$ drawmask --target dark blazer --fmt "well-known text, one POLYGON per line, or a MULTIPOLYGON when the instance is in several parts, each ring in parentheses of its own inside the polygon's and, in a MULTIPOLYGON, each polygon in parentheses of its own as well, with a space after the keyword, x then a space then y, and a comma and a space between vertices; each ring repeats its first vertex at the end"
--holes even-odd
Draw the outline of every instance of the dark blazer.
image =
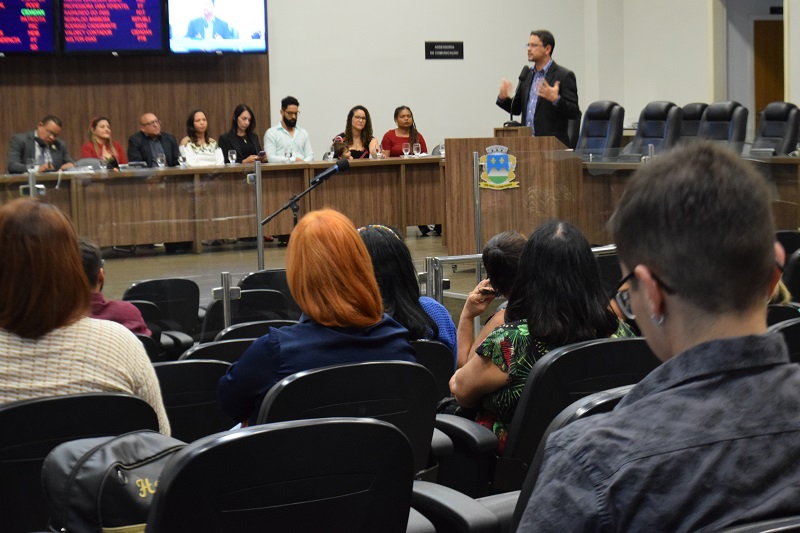
MULTIPOLYGON (((202 17, 195 19, 191 20, 188 26, 186 37, 194 39, 202 39, 205 34, 205 30, 209 23, 202 17)), ((230 39, 234 38, 234 34, 233 30, 228 23, 217 18, 214 18, 212 22, 213 26, 213 36, 223 39, 230 39)))
MULTIPOLYGON (((9 143, 9 148, 7 160, 7 171, 11 174, 18 174, 27 172, 26 164, 28 159, 35 157, 36 153, 35 145, 36 141, 33 131, 13 135, 9 143)), ((63 164, 74 162, 70 156, 66 144, 58 138, 57 140, 46 147, 50 154, 54 170, 59 170, 63 164)))
MULTIPOLYGON (((127 154, 129 162, 138 161, 145 161, 149 167, 157 166, 154 155, 151 152, 149 143, 145 134, 141 132, 138 132, 129 138, 127 154)), ((177 142, 174 136, 168 133, 162 132, 160 138, 161 144, 165 153, 167 166, 178 166, 179 150, 177 142)))
MULTIPOLYGON (((545 99, 539 97, 534 114, 534 132, 536 136, 555 136, 568 147, 575 148, 568 138, 568 120, 573 119, 577 120, 581 118, 581 113, 578 103, 576 78, 573 72, 566 68, 560 66, 553 61, 544 79, 551 85, 560 82, 559 94, 560 98, 556 106, 545 99)), ((528 73, 523 80, 519 83, 514 97, 510 99, 498 99, 496 103, 501 108, 514 115, 521 115, 521 124, 526 124, 527 107, 534 72, 530 68, 528 73)))

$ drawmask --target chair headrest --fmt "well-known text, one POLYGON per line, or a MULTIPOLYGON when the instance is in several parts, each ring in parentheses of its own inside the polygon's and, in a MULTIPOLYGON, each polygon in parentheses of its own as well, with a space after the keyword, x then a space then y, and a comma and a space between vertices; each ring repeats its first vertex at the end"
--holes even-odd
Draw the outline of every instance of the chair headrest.
POLYGON ((787 102, 770 102, 763 111, 763 117, 768 120, 780 121, 784 121, 787 119, 790 112, 798 106, 787 102))
POLYGON ((613 109, 619 105, 615 102, 611 101, 595 101, 589 105, 584 114, 588 119, 608 119, 613 109))
POLYGON ((642 112, 642 118, 648 120, 664 120, 671 108, 676 107, 674 103, 666 101, 655 101, 647 104, 642 112))
POLYGON ((683 120, 700 120, 701 116, 708 106, 707 104, 703 103, 691 103, 686 105, 682 109, 682 114, 683 120))
POLYGON ((704 114, 704 119, 707 121, 730 121, 736 108, 741 107, 740 103, 733 101, 728 101, 726 102, 716 102, 709 105, 704 114))

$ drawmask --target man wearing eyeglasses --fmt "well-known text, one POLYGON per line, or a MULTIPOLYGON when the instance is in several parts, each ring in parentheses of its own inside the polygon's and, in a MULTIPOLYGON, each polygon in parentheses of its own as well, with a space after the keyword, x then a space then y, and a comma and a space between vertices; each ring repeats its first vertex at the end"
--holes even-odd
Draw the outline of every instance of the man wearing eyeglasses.
POLYGON ((639 169, 628 184, 611 224, 627 288, 616 299, 628 319, 635 319, 652 350, 663 363, 640 381, 610 413, 587 417, 551 435, 547 442, 544 462, 518 531, 715 531, 735 525, 800 513, 800 366, 791 363, 781 334, 767 333, 766 310, 770 294, 780 278, 785 251, 775 241, 769 192, 766 181, 745 161, 722 147, 700 143, 660 156, 639 169))
POLYGON ((66 144, 60 138, 63 123, 56 115, 46 115, 38 124, 35 130, 13 135, 10 141, 7 161, 7 171, 11 174, 20 174, 28 171, 28 163, 35 165, 35 172, 47 172, 61 170, 74 167, 73 161, 69 154, 66 144))
POLYGON ((264 144, 268 162, 307 161, 313 161, 314 158, 309 136, 306 130, 296 125, 299 115, 299 102, 294 96, 288 96, 281 100, 281 121, 266 131, 264 138, 264 144))
POLYGON ((161 130, 161 123, 154 113, 149 112, 142 115, 139 119, 139 126, 140 130, 129 138, 127 155, 130 162, 139 161, 145 162, 148 167, 157 167, 159 156, 163 156, 165 165, 170 167, 178 165, 179 150, 177 142, 174 136, 161 130))
POLYGON ((521 125, 531 127, 534 136, 555 136, 568 147, 574 148, 577 139, 570 141, 568 131, 568 121, 581 119, 575 74, 568 69, 555 63, 551 58, 555 45, 554 35, 546 30, 536 30, 531 32, 527 46, 527 60, 534 63, 532 68, 524 67, 520 75, 516 92, 512 94, 512 82, 502 79, 496 104, 512 115, 521 115, 521 125))

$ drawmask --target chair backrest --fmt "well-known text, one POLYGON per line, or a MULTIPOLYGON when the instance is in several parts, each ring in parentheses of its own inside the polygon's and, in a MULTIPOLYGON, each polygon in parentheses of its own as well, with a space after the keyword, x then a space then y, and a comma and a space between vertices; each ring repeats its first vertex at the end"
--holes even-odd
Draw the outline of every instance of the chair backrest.
POLYGON ((617 155, 621 144, 624 118, 624 109, 615 102, 611 101, 597 101, 590 104, 584 113, 582 126, 575 151, 583 155, 591 154, 595 156, 608 157, 617 155))
POLYGON ((682 112, 681 108, 671 102, 665 101, 655 101, 647 104, 640 114, 634 139, 625 149, 625 154, 645 155, 649 152, 648 145, 653 145, 655 153, 660 153, 674 146, 678 141, 680 134, 682 112))
POLYGON ((612 298, 611 292, 616 288, 618 283, 622 277, 621 268, 619 264, 618 254, 615 247, 603 246, 605 247, 593 247, 592 250, 599 267, 605 292, 612 298))
POLYGON ((770 326, 786 321, 795 319, 800 317, 800 311, 796 306, 785 304, 770 304, 767 308, 767 325, 770 326))
POLYGON ((210 342, 196 345, 185 352, 179 357, 179 361, 190 360, 208 360, 223 361, 231 364, 237 362, 242 355, 250 346, 254 340, 253 338, 248 338, 244 339, 234 339, 210 342))
POLYGON ((293 297, 289 288, 285 269, 271 269, 252 272, 244 276, 239 282, 238 286, 243 290, 256 289, 269 289, 276 290, 284 294, 288 303, 288 311, 287 318, 294 320, 298 319, 302 311, 293 297))
POLYGON ((410 341, 416 353, 416 358, 417 362, 429 370, 434 377, 437 387, 437 395, 439 399, 450 396, 449 382, 454 372, 454 357, 452 352, 446 345, 439 341, 424 339, 410 341))
POLYGON ((243 323, 230 326, 219 332, 214 340, 216 341, 238 339, 253 339, 258 338, 268 333, 271 327, 277 328, 297 324, 298 320, 263 320, 243 323))
POLYGON ((787 257, 784 267, 784 271, 782 275, 782 280, 792 296, 792 301, 797 302, 800 298, 800 248, 787 257))
POLYGON ((257 419, 259 424, 290 420, 338 416, 371 417, 394 424, 408 437, 414 451, 415 473, 423 470, 427 464, 438 398, 435 380, 429 371, 420 364, 401 361, 382 361, 337 365, 300 372, 286 378, 272 387, 264 398, 257 419))
MULTIPOLYGON (((288 319, 288 303, 284 294, 276 290, 260 289, 241 290, 241 295, 239 299, 231 301, 231 325, 249 322, 276 319, 288 319)), ((202 327, 201 342, 207 342, 213 340, 225 327, 223 311, 223 302, 219 300, 212 300, 207 308, 202 327)))
POLYGON ((48 507, 41 488, 41 470, 44 459, 51 450, 61 443, 77 439, 123 434, 138 429, 160 430, 156 414, 149 404, 136 396, 114 393, 88 393, 40 398, 0 404, 0 495, 0 530, 13 533, 47 529, 49 516, 48 507))
POLYGON ((441 144, 437 144, 431 151, 431 155, 441 155, 441 144))
POLYGON ((702 116, 697 136, 700 139, 725 142, 729 147, 740 153, 742 149, 746 131, 748 110, 738 102, 732 101, 714 102, 707 107, 702 116))
POLYGON ((148 518, 148 533, 184 531, 203 531, 211 533, 278 531, 308 532, 325 531, 382 531, 402 533, 406 530, 411 498, 413 455, 407 439, 396 427, 378 420, 329 418, 321 420, 303 420, 250 427, 220 435, 212 435, 190 444, 175 454, 162 472, 148 518))
POLYGON ((778 518, 729 527, 719 531, 718 533, 796 533, 800 532, 800 516, 794 516, 790 517, 778 518))
POLYGON ((137 337, 144 347, 147 354, 150 360, 154 362, 162 359, 163 353, 158 344, 153 337, 145 335, 140 333, 136 333, 136 338, 137 337))
POLYGON ((768 148, 773 149, 776 155, 786 155, 796 150, 800 131, 800 109, 794 104, 786 102, 771 102, 759 115, 759 122, 752 148, 757 149, 763 149, 768 148))
POLYGON ((200 438, 229 429, 236 423, 220 410, 217 404, 217 388, 219 380, 227 371, 231 363, 213 360, 185 360, 156 363, 153 366, 159 381, 162 397, 170 423, 172 436, 186 442, 191 442, 200 438))
POLYGON ((796 250, 800 249, 800 231, 794 230, 778 230, 775 235, 776 239, 783 247, 787 258, 793 254, 796 250))
POLYGON ((767 331, 780 333, 784 337, 789 353, 790 358, 792 362, 800 363, 800 316, 795 318, 777 323, 769 327, 767 331))
POLYGON ((576 119, 569 119, 567 123, 567 136, 569 143, 569 148, 575 148, 578 141, 579 136, 581 127, 581 118, 579 117, 576 119))
POLYGON ((524 481, 528 466, 548 425, 565 407, 584 396, 611 388, 637 383, 660 363, 642 338, 623 338, 619 339, 598 339, 565 346, 551 351, 534 364, 520 398, 509 430, 509 434, 502 457, 498 458, 492 491, 496 493, 519 489, 524 481))
POLYGON ((681 141, 691 140, 696 138, 699 130, 701 120, 703 113, 708 106, 706 103, 690 103, 682 107, 681 129, 680 138, 681 141))
POLYGON ((622 398, 635 386, 627 385, 588 395, 571 404, 559 413, 548 426, 543 435, 529 469, 513 514, 511 531, 515 531, 536 484, 541 466, 543 462, 547 439, 551 433, 563 428, 575 421, 597 414, 606 413, 612 411, 622 398))
POLYGON ((139 281, 132 284, 124 293, 123 300, 143 300, 155 303, 161 311, 163 319, 172 322, 165 329, 177 330, 190 335, 194 332, 198 324, 199 296, 199 286, 192 280, 181 278, 166 278, 139 281))

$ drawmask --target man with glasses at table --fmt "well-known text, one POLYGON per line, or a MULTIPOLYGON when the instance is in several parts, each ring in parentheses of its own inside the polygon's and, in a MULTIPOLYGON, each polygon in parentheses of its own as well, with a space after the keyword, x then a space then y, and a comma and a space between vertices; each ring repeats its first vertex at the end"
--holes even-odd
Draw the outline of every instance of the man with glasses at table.
POLYGON ((140 131, 129 138, 127 154, 130 162, 139 161, 145 162, 149 168, 158 166, 158 156, 163 154, 166 166, 172 167, 178 165, 179 151, 178 145, 174 136, 161 130, 161 123, 155 114, 149 112, 142 115, 139 119, 140 131))
POLYGON ((615 299, 629 319, 635 318, 651 349, 663 363, 633 388, 610 413, 587 417, 555 433, 547 441, 544 463, 517 531, 716 531, 731 526, 800 513, 800 366, 791 363, 781 334, 767 333, 766 310, 769 297, 780 276, 785 251, 776 243, 767 181, 744 160, 723 148, 702 142, 661 156, 639 169, 629 182, 611 224, 625 282, 629 284, 615 299))
POLYGON ((292 155, 291 161, 313 161, 314 157, 309 136, 306 130, 296 125, 299 115, 299 102, 294 96, 288 96, 281 100, 281 121, 266 131, 264 138, 264 145, 268 162, 287 162, 287 153, 292 155))
POLYGON ((37 172, 44 172, 62 170, 74 167, 73 161, 69 154, 66 144, 59 139, 62 129, 62 122, 60 118, 54 115, 46 115, 38 124, 35 130, 28 132, 16 134, 10 139, 7 163, 7 171, 11 174, 20 174, 28 171, 28 160, 35 163, 37 172))
POLYGON ((525 66, 520 74, 516 92, 512 94, 512 82, 502 79, 496 104, 512 115, 521 115, 521 122, 523 126, 531 127, 533 136, 555 136, 567 147, 574 148, 577 138, 571 141, 569 137, 569 120, 578 120, 582 117, 578 102, 576 78, 572 71, 554 62, 551 57, 555 46, 554 34, 546 30, 534 30, 530 35, 527 47, 527 60, 534 63, 532 69, 525 66))

